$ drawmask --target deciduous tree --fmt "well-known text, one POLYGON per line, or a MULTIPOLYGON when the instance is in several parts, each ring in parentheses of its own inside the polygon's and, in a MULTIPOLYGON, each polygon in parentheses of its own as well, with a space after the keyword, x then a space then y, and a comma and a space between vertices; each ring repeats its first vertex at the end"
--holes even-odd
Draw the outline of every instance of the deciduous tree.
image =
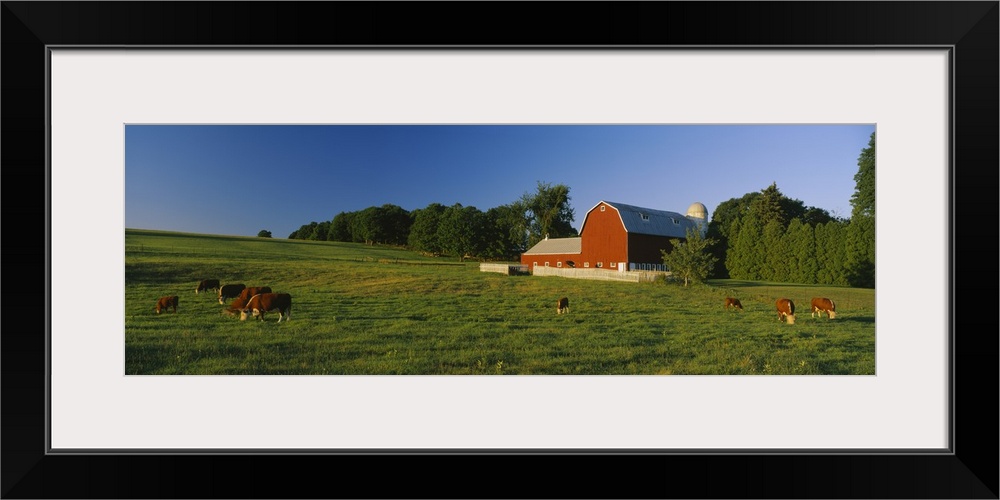
POLYGON ((712 270, 716 259, 708 250, 708 246, 713 243, 712 239, 702 237, 700 231, 688 229, 686 233, 686 239, 682 241, 676 238, 670 240, 672 248, 669 252, 661 250, 664 265, 669 269, 673 276, 684 279, 684 286, 688 286, 689 282, 702 282, 712 270))
POLYGON ((408 245, 415 250, 434 255, 442 253, 443 249, 438 238, 438 228, 441 218, 447 207, 439 203, 431 203, 426 208, 414 210, 412 213, 413 220, 408 238, 408 245))
POLYGON ((445 210, 441 217, 438 228, 438 239, 443 249, 447 254, 457 256, 462 262, 467 255, 480 255, 482 250, 482 212, 473 206, 466 207, 458 203, 445 210))
POLYGON ((563 184, 554 185, 538 181, 535 194, 524 194, 520 201, 526 210, 528 218, 529 237, 528 246, 532 246, 547 236, 553 238, 576 236, 577 232, 571 225, 575 216, 574 210, 570 204, 569 187, 563 184))

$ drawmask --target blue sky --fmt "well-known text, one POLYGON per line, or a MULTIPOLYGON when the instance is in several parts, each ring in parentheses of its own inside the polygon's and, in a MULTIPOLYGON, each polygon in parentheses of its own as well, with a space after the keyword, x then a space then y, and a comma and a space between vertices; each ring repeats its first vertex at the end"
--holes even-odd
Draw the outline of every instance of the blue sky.
POLYGON ((255 236, 262 228, 283 239, 304 224, 332 219, 337 213, 390 203, 412 211, 432 203, 472 205, 482 210, 512 202, 527 192, 535 192, 538 182, 569 185, 578 230, 588 209, 604 200, 684 213, 691 202, 702 202, 712 215, 717 204, 775 184, 784 195, 848 218, 858 157, 876 126, 866 125, 128 125, 125 129, 125 227, 211 234, 255 236))

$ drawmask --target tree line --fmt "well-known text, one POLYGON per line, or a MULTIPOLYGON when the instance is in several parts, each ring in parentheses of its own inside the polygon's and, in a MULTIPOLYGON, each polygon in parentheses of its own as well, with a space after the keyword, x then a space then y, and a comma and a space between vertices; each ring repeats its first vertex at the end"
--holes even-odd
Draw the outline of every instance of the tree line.
POLYGON ((858 158, 858 170, 854 178, 856 186, 851 199, 852 213, 849 219, 834 217, 825 210, 807 206, 801 201, 782 195, 775 182, 758 192, 753 192, 723 202, 714 211, 704 240, 690 235, 691 248, 680 248, 674 256, 664 254, 664 261, 669 266, 682 266, 685 277, 696 281, 706 277, 813 284, 849 285, 859 287, 875 287, 875 134, 871 133, 867 147, 862 150, 858 158), (699 257, 698 250, 703 248, 704 258, 699 257))
POLYGON ((570 204, 569 187, 563 184, 545 183, 538 181, 535 193, 526 192, 518 200, 483 211, 474 206, 464 206, 458 202, 450 206, 435 202, 419 209, 408 211, 394 204, 369 207, 360 211, 340 212, 331 220, 306 224, 290 234, 289 239, 348 242, 402 246, 431 255, 456 257, 460 260, 475 258, 486 260, 519 260, 520 254, 545 237, 562 237, 577 236, 577 231, 571 225, 575 214, 570 204))

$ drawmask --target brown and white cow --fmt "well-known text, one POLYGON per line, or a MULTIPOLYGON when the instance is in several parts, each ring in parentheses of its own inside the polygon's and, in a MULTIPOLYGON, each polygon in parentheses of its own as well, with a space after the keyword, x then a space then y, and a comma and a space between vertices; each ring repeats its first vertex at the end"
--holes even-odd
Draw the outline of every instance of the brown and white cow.
POLYGON ((569 302, 567 297, 563 297, 557 300, 557 314, 568 313, 569 311, 569 302))
POLYGON ((219 288, 218 298, 220 304, 225 304, 224 300, 226 299, 239 297, 240 293, 247 287, 243 284, 226 284, 219 288))
POLYGON ((742 311, 743 307, 739 299, 731 297, 725 297, 725 307, 727 310, 731 308, 738 309, 742 311))
POLYGON ((829 319, 834 319, 836 316, 836 307, 834 301, 828 298, 815 297, 811 299, 811 309, 813 318, 817 313, 821 318, 824 312, 826 312, 829 319))
POLYGON ((197 295, 201 291, 206 291, 212 289, 218 290, 220 286, 220 281, 217 279, 208 279, 200 281, 195 290, 197 295))
POLYGON ((156 314, 160 314, 161 311, 165 311, 171 308, 173 313, 176 313, 177 308, 179 300, 179 296, 165 296, 160 298, 159 297, 155 310, 156 314))
POLYGON ((240 298, 248 301, 251 297, 258 294, 267 293, 271 293, 272 289, 266 285, 262 287, 247 287, 242 291, 240 293, 237 298, 240 298))
POLYGON ((243 308, 246 306, 248 299, 236 298, 230 305, 223 309, 222 308, 221 314, 227 316, 235 316, 241 313, 243 308))
POLYGON ((794 303, 789 299, 785 298, 781 298, 776 301, 776 309, 777 307, 779 321, 783 320, 788 324, 794 324, 795 318, 794 314, 795 308, 794 303))
POLYGON ((248 312, 262 321, 266 312, 277 311, 279 316, 278 323, 280 323, 283 317, 286 321, 290 320, 291 298, 290 294, 284 293, 263 293, 252 296, 241 311, 240 321, 247 320, 248 312))

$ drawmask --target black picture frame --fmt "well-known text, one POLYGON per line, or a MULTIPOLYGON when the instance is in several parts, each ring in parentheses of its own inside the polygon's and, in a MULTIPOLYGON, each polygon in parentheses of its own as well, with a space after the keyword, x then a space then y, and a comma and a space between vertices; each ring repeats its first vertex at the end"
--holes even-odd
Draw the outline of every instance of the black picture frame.
POLYGON ((4 498, 309 498, 313 497, 404 498, 998 498, 996 267, 998 191, 998 24, 999 2, 524 2, 3 2, 2 11, 2 162, 5 186, 3 255, 9 266, 4 299, 14 301, 4 314, 2 340, 2 493, 4 498), (951 236, 952 305, 977 311, 953 316, 951 386, 953 454, 663 454, 365 454, 361 455, 237 454, 90 454, 54 456, 46 453, 47 296, 49 283, 47 217, 47 45, 72 46, 323 46, 588 47, 735 46, 951 47, 953 77, 951 236))

